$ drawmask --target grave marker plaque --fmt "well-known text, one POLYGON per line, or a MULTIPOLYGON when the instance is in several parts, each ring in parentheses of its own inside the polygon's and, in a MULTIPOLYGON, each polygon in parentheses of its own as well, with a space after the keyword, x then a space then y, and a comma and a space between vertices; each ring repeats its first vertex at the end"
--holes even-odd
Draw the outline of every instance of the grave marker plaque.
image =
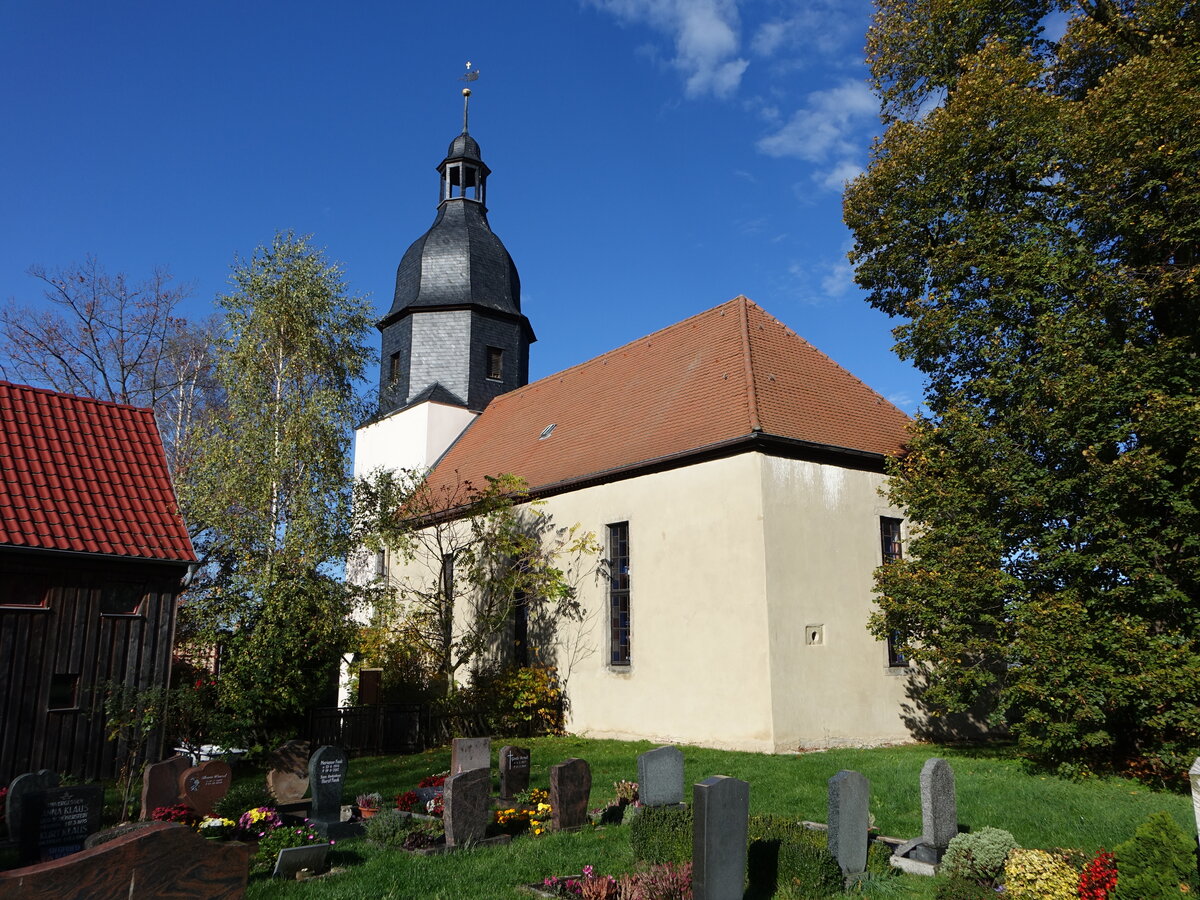
POLYGON ((525 748, 510 746, 503 746, 499 753, 500 791, 500 797, 504 799, 511 799, 517 794, 528 789, 530 773, 530 751, 525 748))
POLYGON ((490 738, 455 738, 452 742, 452 751, 451 774, 455 774, 480 768, 490 769, 490 738))
POLYGON ((203 816, 211 815, 214 805, 227 794, 232 781, 232 770, 228 764, 220 761, 209 761, 187 769, 179 775, 179 797, 199 814, 203 816))
POLYGON ((22 843, 22 854, 28 861, 47 861, 61 858, 83 850, 86 838, 98 829, 103 805, 103 789, 99 784, 51 788, 30 797, 30 818, 22 843))
POLYGON ((552 808, 552 821, 554 830, 564 830, 578 828, 588 823, 587 807, 591 786, 591 778, 590 767, 584 759, 571 758, 550 768, 549 802, 552 808))
POLYGON ((638 771, 638 792, 640 802, 645 806, 664 806, 681 804, 684 799, 684 760, 682 752, 676 746, 663 746, 638 755, 637 759, 638 771))
POLYGON ((341 817, 342 791, 348 765, 348 757, 341 748, 330 746, 323 746, 313 753, 309 761, 309 778, 312 797, 311 817, 314 821, 324 823, 338 823, 341 817))
POLYGON ((174 806, 180 802, 180 777, 182 773, 192 767, 191 759, 182 755, 177 755, 160 762, 149 765, 144 770, 140 818, 149 821, 154 810, 161 807, 174 806))

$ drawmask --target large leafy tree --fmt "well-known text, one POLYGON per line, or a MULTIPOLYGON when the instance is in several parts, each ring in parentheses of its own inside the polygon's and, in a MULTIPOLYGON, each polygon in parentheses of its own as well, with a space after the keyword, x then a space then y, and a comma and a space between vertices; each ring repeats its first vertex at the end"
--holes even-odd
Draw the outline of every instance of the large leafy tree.
POLYGON ((264 740, 328 693, 334 682, 339 655, 350 639, 353 589, 341 579, 340 564, 350 546, 352 482, 347 461, 352 429, 364 412, 356 393, 368 358, 364 335, 370 319, 366 301, 348 295, 340 271, 303 237, 281 232, 249 260, 239 260, 232 269, 232 292, 219 298, 226 332, 217 347, 217 374, 227 395, 226 413, 206 441, 194 476, 186 487, 201 530, 198 546, 205 564, 199 584, 189 593, 182 620, 187 638, 204 646, 221 645, 223 656, 219 690, 221 703, 241 718, 245 731, 264 740))
POLYGON ((927 376, 926 412, 915 419, 908 455, 895 465, 891 499, 909 509, 915 532, 904 561, 881 569, 876 634, 899 632, 913 661, 929 670, 931 709, 961 709, 980 698, 990 699, 1030 755, 1049 764, 1099 767, 1151 759, 1171 770, 1200 744, 1200 412, 1200 5, 1185 0, 878 0, 867 51, 887 128, 866 174, 850 185, 845 204, 858 280, 874 306, 898 318, 898 350, 927 376), (1066 23, 1060 40, 1047 40, 1041 29, 1066 23))

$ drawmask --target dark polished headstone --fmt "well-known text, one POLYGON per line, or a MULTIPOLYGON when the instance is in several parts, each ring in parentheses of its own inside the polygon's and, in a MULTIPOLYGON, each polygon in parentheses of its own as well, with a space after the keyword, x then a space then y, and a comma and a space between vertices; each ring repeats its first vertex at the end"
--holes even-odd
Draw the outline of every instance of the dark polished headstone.
POLYGON ((746 868, 750 784, 744 781, 726 776, 713 776, 695 785, 693 795, 694 822, 693 843, 693 900, 739 900, 743 896, 746 868))
POLYGON ((287 879, 295 879, 296 874, 303 869, 307 869, 316 874, 324 871, 330 845, 326 843, 321 843, 283 849, 278 852, 272 877, 279 877, 287 879))
POLYGON ((549 777, 549 801, 552 808, 552 820, 554 830, 564 830, 582 827, 589 822, 587 807, 591 786, 591 774, 589 765, 584 759, 570 758, 559 764, 551 767, 549 777))
POLYGON ((181 755, 176 755, 160 762, 149 765, 144 769, 140 819, 149 821, 154 810, 161 807, 173 806, 180 803, 180 775, 192 766, 191 758, 181 755))
POLYGON ((684 761, 683 754, 676 746, 662 746, 639 755, 637 759, 638 771, 638 799, 645 806, 664 806, 680 804, 684 799, 684 761))
POLYGON ((31 816, 30 801, 42 792, 59 785, 59 775, 47 769, 43 769, 33 773, 26 773, 16 776, 10 784, 6 800, 6 821, 10 841, 21 845, 25 842, 27 833, 35 826, 31 816))
POLYGON ((98 830, 103 806, 103 787, 97 784, 50 788, 30 795, 27 825, 21 845, 22 857, 28 861, 49 861, 82 851, 87 837, 98 830))
POLYGON ((340 822, 343 786, 348 768, 348 757, 343 749, 331 746, 323 746, 313 753, 309 761, 309 779, 312 798, 311 817, 315 822, 334 823, 340 822))
POLYGON ((445 782, 443 820, 446 844, 449 848, 482 840, 491 817, 490 793, 491 787, 489 769, 477 768, 449 776, 445 782))
POLYGON ((845 876, 855 876, 864 872, 866 867, 869 831, 869 806, 870 784, 868 779, 859 772, 851 770, 841 770, 828 781, 828 845, 830 853, 836 858, 845 876))
POLYGON ((490 770, 490 738, 456 738, 452 740, 452 748, 451 775, 466 771, 481 768, 490 770))
POLYGON ((182 801, 202 816, 211 815, 215 804, 226 796, 232 783, 232 769, 227 763, 219 761, 209 761, 185 770, 179 776, 179 795, 182 801))
POLYGON ((530 773, 530 763, 531 755, 529 749, 513 746, 504 746, 499 751, 500 797, 508 800, 528 789, 530 773))

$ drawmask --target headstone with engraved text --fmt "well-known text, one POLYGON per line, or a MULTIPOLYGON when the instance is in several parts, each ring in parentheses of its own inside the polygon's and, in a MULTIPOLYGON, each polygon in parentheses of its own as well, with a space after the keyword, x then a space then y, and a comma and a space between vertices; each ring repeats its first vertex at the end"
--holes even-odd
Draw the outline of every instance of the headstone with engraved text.
POLYGON ((503 746, 499 753, 500 797, 507 800, 528 789, 530 774, 530 763, 531 755, 529 749, 513 746, 503 746))
POLYGON ((331 746, 323 746, 313 753, 309 761, 309 778, 312 797, 311 817, 315 822, 334 823, 340 822, 343 786, 348 767, 348 757, 343 749, 331 746))
POLYGON ((103 789, 101 785, 78 785, 66 787, 53 787, 32 795, 29 799, 29 817, 21 845, 21 855, 29 862, 54 860, 83 850, 86 837, 98 830, 103 806, 103 789))
POLYGON ((179 794, 182 801, 202 816, 211 815, 215 804, 227 795, 232 781, 232 770, 228 764, 220 761, 209 761, 185 770, 179 775, 179 794))

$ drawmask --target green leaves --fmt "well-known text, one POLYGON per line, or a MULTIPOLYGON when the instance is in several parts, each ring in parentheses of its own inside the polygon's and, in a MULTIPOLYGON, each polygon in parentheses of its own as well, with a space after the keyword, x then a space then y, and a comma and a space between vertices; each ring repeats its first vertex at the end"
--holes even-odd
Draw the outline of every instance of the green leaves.
POLYGON ((881 0, 870 40, 871 62, 889 124, 866 174, 850 186, 844 206, 856 239, 852 259, 872 305, 898 318, 897 351, 928 376, 927 415, 914 421, 908 456, 893 466, 892 500, 906 507, 916 528, 906 561, 879 572, 880 608, 874 633, 907 635, 910 657, 929 669, 931 706, 958 710, 987 698, 1011 725, 1028 754, 1050 764, 1118 765, 1166 746, 1200 748, 1200 687, 1172 675, 1200 664, 1200 471, 1200 354, 1200 116, 1200 29, 1193 4, 1177 0, 1075 5, 987 0, 881 0), (1064 38, 1055 45, 1040 38, 1042 19, 1054 9, 1070 10, 1064 38))

